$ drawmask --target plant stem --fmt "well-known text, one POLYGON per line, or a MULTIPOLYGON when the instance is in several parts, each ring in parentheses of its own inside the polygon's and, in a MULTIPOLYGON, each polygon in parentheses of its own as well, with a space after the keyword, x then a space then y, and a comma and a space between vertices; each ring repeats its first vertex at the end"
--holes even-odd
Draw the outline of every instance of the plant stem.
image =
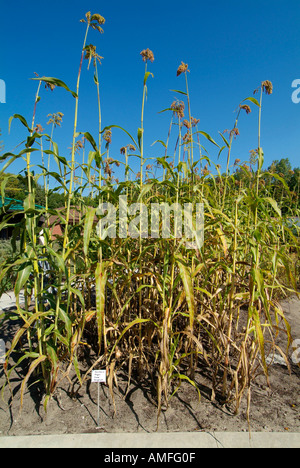
POLYGON ((70 211, 72 194, 73 188, 75 169, 75 164, 76 136, 78 115, 79 95, 79 90, 81 74, 82 66, 84 55, 84 50, 86 45, 87 37, 90 25, 88 21, 81 55, 81 59, 79 69, 77 81, 76 92, 75 110, 74 119, 73 140, 72 145, 71 168, 70 180, 67 205, 66 222, 64 235, 63 250, 63 258, 65 255, 65 253, 68 242, 68 228, 70 216, 70 211))

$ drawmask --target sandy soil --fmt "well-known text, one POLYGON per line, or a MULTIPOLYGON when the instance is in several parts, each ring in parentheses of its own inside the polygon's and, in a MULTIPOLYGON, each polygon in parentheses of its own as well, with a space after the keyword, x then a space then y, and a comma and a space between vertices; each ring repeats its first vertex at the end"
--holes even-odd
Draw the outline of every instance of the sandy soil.
MULTIPOLYGON (((157 412, 152 391, 145 382, 140 383, 132 379, 130 390, 124 400, 127 379, 125 375, 118 375, 119 391, 115 390, 115 400, 117 411, 114 417, 114 408, 106 385, 100 385, 100 429, 96 429, 97 423, 97 397, 98 385, 90 382, 80 390, 77 400, 72 400, 68 394, 68 382, 64 383, 58 390, 57 395, 48 406, 48 411, 46 415, 41 404, 41 390, 38 384, 34 384, 26 391, 23 412, 19 415, 19 396, 17 392, 20 388, 22 375, 18 369, 12 379, 12 387, 16 395, 10 407, 1 398, 0 403, 0 436, 13 435, 31 435, 104 432, 154 432, 157 428, 157 412)), ((261 377, 253 384, 251 414, 251 427, 252 431, 283 432, 300 432, 300 367, 291 363, 292 372, 290 376, 286 366, 282 365, 279 358, 279 363, 270 366, 270 388, 266 387, 265 379, 261 377)), ((210 401, 209 383, 203 376, 197 375, 196 380, 203 396, 200 404, 197 392, 188 383, 183 385, 171 401, 168 410, 161 413, 159 431, 163 432, 222 431, 248 431, 246 415, 246 400, 242 403, 240 412, 236 417, 227 407, 210 401)), ((292 327, 293 339, 300 339, 300 302, 295 296, 282 302, 283 307, 292 327)), ((11 395, 6 387, 3 396, 6 402, 11 395)), ((2 365, 0 365, 0 387, 4 380, 2 365)), ((2 336, 6 330, 1 330, 2 336)))

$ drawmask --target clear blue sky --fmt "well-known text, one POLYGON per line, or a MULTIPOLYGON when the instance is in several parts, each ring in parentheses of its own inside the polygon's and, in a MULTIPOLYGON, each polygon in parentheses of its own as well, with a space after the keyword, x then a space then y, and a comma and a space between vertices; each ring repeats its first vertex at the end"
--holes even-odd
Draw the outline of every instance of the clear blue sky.
MULTIPOLYGON (((104 57, 99 72, 100 78, 103 125, 120 125, 136 136, 140 121, 144 68, 140 55, 142 49, 149 48, 154 52, 155 62, 148 67, 155 76, 148 81, 148 99, 145 112, 145 153, 149 156, 161 156, 165 153, 161 145, 150 146, 156 140, 166 140, 171 116, 169 113, 157 114, 161 110, 169 106, 177 96, 171 89, 185 89, 184 76, 176 77, 176 72, 181 61, 188 62, 192 115, 200 119, 199 129, 209 133, 219 144, 223 143, 217 132, 233 128, 237 105, 265 80, 272 80, 274 87, 273 95, 264 97, 261 143, 265 153, 265 166, 270 165, 273 160, 288 157, 294 167, 300 166, 300 105, 292 102, 292 81, 300 78, 300 1, 296 0, 203 1, 153 0, 146 2, 131 0, 92 1, 64 0, 47 2, 34 0, 9 2, 1 0, 0 55, 0 78, 6 82, 6 104, 0 104, 0 126, 6 151, 11 151, 27 134, 19 122, 13 122, 10 136, 8 132, 8 118, 16 112, 31 122, 37 82, 30 81, 35 72, 42 76, 51 76, 62 79, 72 90, 76 90, 76 82, 85 26, 78 21, 89 11, 105 16, 104 35, 92 30, 87 41, 96 45, 98 53, 104 57)), ((65 113, 63 125, 54 134, 62 155, 68 157, 71 144, 75 99, 60 88, 52 93, 43 89, 37 111, 36 122, 46 128, 47 114, 59 111, 65 113)), ((85 62, 80 89, 78 131, 88 131, 97 139, 97 98, 92 69, 88 72, 85 62)), ((252 114, 242 114, 239 126, 240 136, 234 143, 232 159, 248 160, 250 149, 257 148, 258 112, 252 104, 252 114)), ((131 142, 121 131, 114 129, 111 156, 121 159, 119 148, 131 142)), ((217 164, 217 148, 202 139, 213 160, 217 164)), ((114 175, 121 177, 123 172, 120 167, 114 175)), ((40 164, 39 155, 34 155, 33 161, 40 164)), ((20 164, 11 166, 16 173, 20 168, 20 164)), ((225 165, 225 152, 220 162, 225 165)), ((173 154, 174 145, 168 153, 173 154)))

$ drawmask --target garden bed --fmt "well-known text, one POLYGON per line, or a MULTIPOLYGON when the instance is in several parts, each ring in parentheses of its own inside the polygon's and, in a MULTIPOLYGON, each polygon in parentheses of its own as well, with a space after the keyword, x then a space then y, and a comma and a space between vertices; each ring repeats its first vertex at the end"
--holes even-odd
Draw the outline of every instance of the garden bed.
MULTIPOLYGON (((10 406, 1 399, 0 406, 0 436, 13 435, 32 435, 101 432, 153 432, 157 430, 157 415, 156 396, 153 392, 153 384, 145 379, 140 380, 132 378, 129 390, 125 399, 128 378, 122 370, 117 374, 119 390, 115 387, 114 394, 116 409, 116 415, 108 387, 102 385, 100 389, 100 429, 96 429, 97 423, 97 384, 92 384, 89 378, 75 399, 70 398, 69 393, 71 386, 70 381, 64 380, 57 390, 54 397, 48 405, 47 414, 43 410, 43 388, 32 379, 30 388, 25 392, 23 411, 19 413, 20 404, 19 391, 24 376, 20 366, 11 377, 11 387, 15 396, 10 406)), ((170 402, 169 408, 162 411, 158 430, 162 432, 225 431, 248 431, 247 414, 247 397, 243 399, 238 416, 234 414, 231 408, 216 401, 212 402, 209 378, 197 372, 195 380, 201 392, 201 400, 199 404, 198 393, 187 382, 183 382, 179 390, 170 402)), ((266 385, 265 377, 261 375, 252 385, 251 418, 251 427, 252 431, 300 432, 300 397, 299 393, 300 369, 290 361, 291 367, 291 376, 286 366, 274 364, 269 367, 270 389, 266 385)), ((300 338, 300 301, 295 296, 282 302, 286 317, 290 321, 293 339, 300 338)), ((3 397, 7 401, 10 397, 9 390, 6 386, 3 397)), ((4 381, 3 366, 1 366, 0 377, 0 386, 4 381)), ((3 331, 9 334, 9 329, 3 331)))

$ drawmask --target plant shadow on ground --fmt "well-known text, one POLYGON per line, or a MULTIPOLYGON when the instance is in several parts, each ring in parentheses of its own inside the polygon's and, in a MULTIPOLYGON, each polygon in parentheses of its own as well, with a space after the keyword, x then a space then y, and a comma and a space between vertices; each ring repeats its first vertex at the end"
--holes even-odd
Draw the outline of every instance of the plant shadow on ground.
MULTIPOLYGON (((7 384, 3 392, 7 403, 0 401, 0 435, 17 435, 96 432, 155 432, 157 428, 157 396, 152 380, 149 376, 139 377, 137 369, 133 369, 129 386, 126 365, 117 372, 118 389, 115 385, 113 391, 115 407, 108 386, 100 386, 100 429, 97 429, 97 386, 88 379, 78 392, 76 398, 71 398, 76 380, 75 372, 59 385, 45 413, 43 407, 45 393, 38 375, 31 374, 24 397, 23 413, 19 414, 20 404, 20 388, 28 370, 28 364, 24 360, 13 370, 10 381, 11 394, 7 384)), ((209 370, 200 362, 193 378, 201 393, 201 400, 199 404, 197 391, 187 382, 182 383, 179 389, 169 402, 169 407, 163 406, 160 417, 158 430, 164 432, 219 431, 226 430, 235 432, 249 430, 246 416, 247 406, 244 398, 238 415, 234 415, 233 408, 223 404, 221 393, 216 394, 216 400, 212 402, 211 377, 209 370)), ((300 401, 299 390, 300 368, 291 362, 291 376, 285 367, 277 364, 270 367, 270 389, 266 384, 263 372, 252 385, 251 426, 252 431, 285 431, 298 432, 300 428, 300 401)), ((299 332, 299 302, 293 299, 286 301, 287 314, 292 326, 294 338, 299 332)), ((18 327, 16 322, 8 328, 2 328, 1 332, 7 343, 11 342, 18 327)), ((18 348, 10 355, 11 365, 15 365, 18 361, 25 344, 21 341, 18 348)), ((5 377, 3 367, 0 367, 0 387, 4 383, 5 377)), ((93 362, 95 356, 91 352, 89 359, 93 362)), ((89 366, 86 361, 83 366, 89 366)))
MULTIPOLYGON (((26 367, 17 371, 11 380, 14 399, 9 401, 9 406, 1 402, 0 432, 4 435, 55 434, 66 433, 105 432, 155 432, 157 428, 157 408, 152 387, 146 380, 138 381, 133 376, 127 393, 127 375, 123 373, 118 374, 119 389, 114 388, 114 395, 116 406, 116 415, 108 387, 100 386, 100 429, 97 429, 97 385, 88 381, 75 398, 70 398, 70 389, 72 385, 67 386, 66 381, 57 390, 45 414, 43 408, 43 391, 40 383, 35 382, 33 377, 29 383, 29 390, 25 393, 23 413, 19 415, 19 390, 26 371, 26 367)), ((158 431, 165 432, 219 431, 226 430, 234 432, 249 430, 246 415, 246 402, 242 403, 239 415, 235 416, 230 408, 217 401, 211 403, 209 387, 203 383, 203 376, 196 375, 196 380, 202 395, 200 404, 196 390, 186 383, 182 383, 181 387, 171 400, 168 408, 162 409, 158 431)), ((286 431, 298 432, 300 428, 299 412, 300 408, 299 386, 300 370, 296 365, 292 369, 292 376, 288 376, 288 370, 276 365, 270 371, 271 389, 266 388, 263 378, 253 385, 252 392, 251 427, 252 431, 286 431)), ((3 374, 2 370, 0 378, 2 384, 3 374)))

